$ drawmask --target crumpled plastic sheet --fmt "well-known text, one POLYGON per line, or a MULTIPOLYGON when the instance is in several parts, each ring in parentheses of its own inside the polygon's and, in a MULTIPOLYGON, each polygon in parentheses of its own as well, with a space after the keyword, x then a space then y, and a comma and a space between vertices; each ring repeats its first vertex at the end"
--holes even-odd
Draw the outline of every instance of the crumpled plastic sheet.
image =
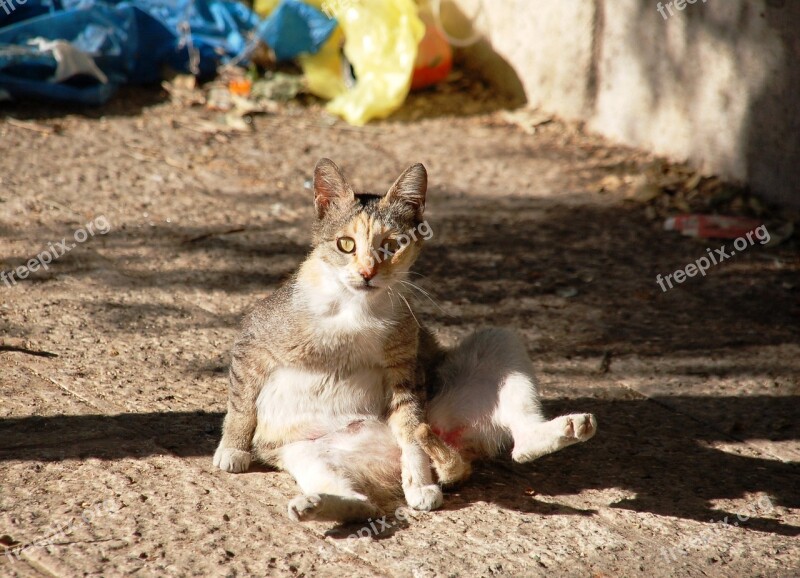
POLYGON ((242 4, 231 0, 29 0, 24 4, 13 4, 14 10, 7 15, 0 9, 0 93, 19 99, 33 96, 52 100, 101 105, 109 99, 121 83, 143 84, 160 81, 164 67, 208 77, 215 75, 218 65, 244 52, 249 36, 259 24, 259 17, 242 4), (95 70, 84 59, 80 66, 76 51, 87 55, 95 63, 95 70))
POLYGON ((274 51, 276 58, 280 61, 292 60, 301 54, 316 54, 331 35, 338 23, 313 6, 297 0, 282 0, 280 4, 274 9, 259 27, 258 36, 274 51))

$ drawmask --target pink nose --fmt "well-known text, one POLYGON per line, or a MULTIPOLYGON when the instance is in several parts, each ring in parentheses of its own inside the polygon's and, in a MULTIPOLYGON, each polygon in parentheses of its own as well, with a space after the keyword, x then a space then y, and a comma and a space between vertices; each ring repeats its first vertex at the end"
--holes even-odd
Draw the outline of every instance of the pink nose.
POLYGON ((360 274, 365 281, 371 280, 377 273, 377 268, 371 268, 367 269, 363 268, 359 270, 360 274))

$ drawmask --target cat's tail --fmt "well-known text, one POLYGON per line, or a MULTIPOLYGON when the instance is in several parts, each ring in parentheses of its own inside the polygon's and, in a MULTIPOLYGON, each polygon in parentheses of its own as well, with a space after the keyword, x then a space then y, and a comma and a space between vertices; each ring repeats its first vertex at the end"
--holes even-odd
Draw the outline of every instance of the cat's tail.
POLYGON ((446 444, 435 434, 427 423, 421 423, 415 431, 415 438, 423 450, 429 457, 436 472, 440 483, 444 485, 454 484, 466 479, 471 474, 471 466, 469 462, 464 460, 458 450, 446 444))

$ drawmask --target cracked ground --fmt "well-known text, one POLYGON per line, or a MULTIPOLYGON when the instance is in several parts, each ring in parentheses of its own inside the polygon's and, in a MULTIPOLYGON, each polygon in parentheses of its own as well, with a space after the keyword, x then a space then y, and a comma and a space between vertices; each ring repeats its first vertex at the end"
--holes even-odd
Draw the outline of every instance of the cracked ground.
POLYGON ((6 105, 0 125, 0 271, 15 270, 63 239, 74 246, 47 266, 0 288, 0 576, 535 576, 797 576, 800 571, 800 301, 800 262, 796 244, 752 248, 664 293, 654 278, 685 266, 719 244, 668 233, 632 199, 627 183, 643 173, 653 158, 585 134, 579 127, 554 121, 527 131, 466 95, 447 110, 431 94, 412 98, 408 107, 427 105, 427 114, 403 114, 358 130, 330 120, 317 106, 288 106, 254 119, 253 131, 233 132, 218 124, 218 113, 172 103, 155 90, 125 91, 104 108, 94 110, 6 105), (428 218, 435 232, 416 267, 431 298, 418 301, 419 312, 445 343, 452 343, 483 325, 510 326, 521 334, 535 362, 547 413, 594 412, 600 428, 593 440, 522 466, 505 459, 480 464, 468 484, 447 492, 441 511, 409 513, 378 533, 320 523, 294 524, 286 517, 286 503, 296 492, 289 475, 260 467, 238 476, 215 471, 211 463, 225 406, 229 352, 242 313, 292 273, 307 252, 313 204, 307 181, 321 156, 333 158, 360 189, 383 193, 406 165, 422 161, 429 171, 428 218), (95 234, 78 243, 74 234, 93 223, 95 234), (623 184, 612 191, 603 185, 611 174, 623 184))

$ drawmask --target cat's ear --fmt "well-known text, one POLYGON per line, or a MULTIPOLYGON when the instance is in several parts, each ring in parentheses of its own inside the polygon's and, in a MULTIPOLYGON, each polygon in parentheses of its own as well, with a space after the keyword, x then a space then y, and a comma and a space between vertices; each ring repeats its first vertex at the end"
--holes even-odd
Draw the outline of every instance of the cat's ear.
POLYGON ((425 199, 427 188, 427 172, 424 166, 420 163, 416 163, 405 170, 398 178, 381 201, 382 206, 388 206, 392 204, 399 203, 406 205, 414 211, 416 218, 421 219, 425 206, 425 199))
POLYGON ((335 163, 327 158, 322 158, 317 162, 314 173, 314 203, 318 218, 322 218, 326 213, 331 203, 339 199, 343 199, 350 200, 354 199, 354 192, 335 163))

